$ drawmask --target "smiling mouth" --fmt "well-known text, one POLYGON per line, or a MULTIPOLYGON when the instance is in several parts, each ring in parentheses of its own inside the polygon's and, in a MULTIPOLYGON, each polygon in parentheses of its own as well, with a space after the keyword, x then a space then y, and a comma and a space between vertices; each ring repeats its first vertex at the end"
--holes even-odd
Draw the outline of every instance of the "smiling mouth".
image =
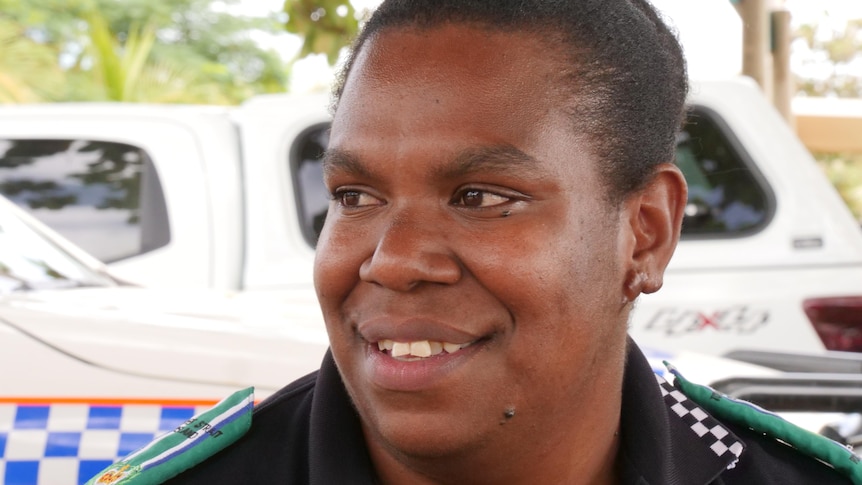
POLYGON ((377 342, 378 349, 382 352, 386 353, 396 360, 403 361, 416 361, 439 355, 444 353, 449 354, 455 353, 474 344, 475 341, 460 344, 447 342, 423 340, 407 342, 397 342, 390 339, 385 339, 377 342))

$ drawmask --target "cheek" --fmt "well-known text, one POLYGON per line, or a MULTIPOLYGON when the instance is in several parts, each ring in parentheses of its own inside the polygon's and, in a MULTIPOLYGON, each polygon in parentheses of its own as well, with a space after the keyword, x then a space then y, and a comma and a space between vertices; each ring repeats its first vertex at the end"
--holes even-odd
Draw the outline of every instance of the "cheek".
POLYGON ((343 299, 358 280, 359 269, 366 251, 363 248, 365 239, 359 230, 352 230, 335 220, 328 220, 322 231, 315 251, 314 274, 314 285, 324 313, 334 310, 337 302, 343 299))
POLYGON ((613 301, 620 300, 611 294, 620 275, 615 239, 607 230, 597 234, 589 230, 575 230, 567 232, 552 231, 541 234, 530 233, 530 237, 511 238, 513 242, 504 250, 498 244, 494 251, 474 250, 475 258, 466 255, 465 261, 473 261, 473 270, 477 277, 515 313, 528 312, 531 318, 553 314, 581 315, 583 311, 573 313, 572 306, 585 306, 589 308, 600 303, 603 298, 613 301))
POLYGON ((351 241, 340 229, 327 224, 321 234, 316 250, 314 266, 314 284, 334 357, 338 363, 352 339, 352 334, 349 326, 344 325, 343 303, 357 283, 359 263, 356 241, 351 241))
MULTIPOLYGON (((553 390, 569 388, 576 393, 580 375, 585 372, 598 377, 597 366, 601 356, 613 342, 624 342, 625 315, 620 312, 621 271, 613 238, 603 237, 582 237, 561 235, 534 249, 542 257, 525 257, 513 260, 506 271, 510 278, 489 284, 491 291, 508 296, 505 302, 514 317, 513 342, 517 342, 509 358, 513 374, 521 374, 524 381, 548 390, 548 395, 555 395, 553 390), (547 368, 559 368, 559 372, 547 372, 547 368)), ((536 396, 540 406, 556 406, 536 396)))

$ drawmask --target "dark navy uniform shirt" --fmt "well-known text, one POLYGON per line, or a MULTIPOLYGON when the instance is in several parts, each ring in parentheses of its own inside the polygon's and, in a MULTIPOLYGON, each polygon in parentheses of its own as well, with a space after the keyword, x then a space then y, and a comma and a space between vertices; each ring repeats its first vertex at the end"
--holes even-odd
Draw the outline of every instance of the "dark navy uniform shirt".
MULTIPOLYGON (((637 346, 630 340, 625 372, 621 424, 621 443, 617 464, 622 483, 626 485, 744 485, 847 484, 851 482, 830 467, 797 451, 789 446, 732 423, 720 423, 655 374, 637 346)), ((255 409, 251 430, 237 442, 199 465, 168 482, 172 484, 230 484, 263 483, 327 485, 338 484, 377 484, 375 472, 367 452, 358 417, 350 402, 331 355, 327 353, 320 370, 294 382, 265 400, 255 409)))

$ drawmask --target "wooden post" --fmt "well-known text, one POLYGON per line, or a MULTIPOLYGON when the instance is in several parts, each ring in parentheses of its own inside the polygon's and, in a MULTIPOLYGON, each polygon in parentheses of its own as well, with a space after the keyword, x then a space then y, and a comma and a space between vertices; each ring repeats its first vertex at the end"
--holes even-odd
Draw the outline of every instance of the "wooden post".
POLYGON ((742 0, 740 4, 743 27, 743 52, 742 73, 754 79, 768 96, 771 91, 771 83, 766 74, 767 66, 767 56, 769 52, 769 22, 765 0, 742 0))
POLYGON ((792 111, 791 102, 794 92, 794 81, 790 66, 790 46, 792 39, 790 12, 785 9, 781 9, 771 12, 771 31, 773 67, 773 102, 776 108, 788 122, 792 128, 796 126, 792 111))
POLYGON ((794 114, 798 136, 811 151, 824 152, 847 152, 857 154, 862 154, 862 139, 859 135, 862 131, 862 99, 805 97, 794 100, 794 114))

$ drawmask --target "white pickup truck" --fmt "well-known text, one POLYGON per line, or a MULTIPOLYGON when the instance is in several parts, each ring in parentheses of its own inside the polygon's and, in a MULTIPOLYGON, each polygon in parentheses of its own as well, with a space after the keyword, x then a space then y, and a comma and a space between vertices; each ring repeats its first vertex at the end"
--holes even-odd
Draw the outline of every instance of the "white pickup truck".
MULTIPOLYGON (((238 107, 107 104, 61 104, 0 107, 0 192, 106 263, 117 276, 143 285, 257 291, 310 288, 315 241, 329 200, 321 180, 320 159, 327 142, 327 97, 274 95, 255 98, 238 107)), ((678 142, 677 161, 687 176, 690 192, 681 242, 667 272, 665 287, 657 294, 641 298, 630 325, 633 337, 646 346, 721 354, 740 349, 816 352, 826 349, 862 351, 862 231, 801 143, 749 79, 694 82, 690 103, 690 122, 678 142)))

